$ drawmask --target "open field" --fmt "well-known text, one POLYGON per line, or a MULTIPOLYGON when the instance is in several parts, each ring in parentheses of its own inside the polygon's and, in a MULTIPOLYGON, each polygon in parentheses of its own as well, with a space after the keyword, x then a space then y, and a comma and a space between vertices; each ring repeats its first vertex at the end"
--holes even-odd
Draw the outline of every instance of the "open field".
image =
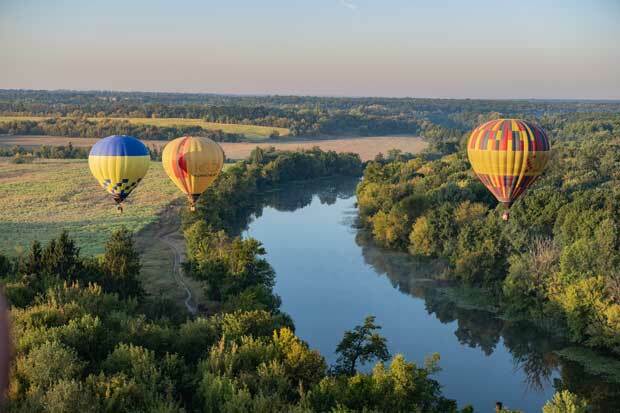
MULTIPOLYGON (((399 149, 405 152, 417 153, 426 148, 427 144, 422 138, 411 136, 378 136, 371 137, 332 138, 320 139, 300 139, 281 141, 270 139, 260 143, 240 142, 236 143, 224 142, 220 144, 226 153, 228 159, 245 159, 256 146, 265 147, 274 146, 278 149, 286 150, 307 149, 317 146, 324 150, 333 150, 339 152, 357 152, 363 160, 371 160, 380 152, 386 154, 389 149, 399 149)), ((18 145, 26 147, 33 147, 43 145, 66 145, 69 141, 75 146, 91 146, 98 140, 90 138, 78 138, 20 135, 18 136, 0 136, 0 146, 11 146, 18 145)), ((144 140, 146 145, 164 146, 167 141, 144 140)))
POLYGON ((360 137, 348 138, 296 140, 297 141, 277 142, 271 141, 263 143, 249 143, 245 142, 235 143, 221 143, 228 159, 243 159, 249 156, 250 152, 258 146, 263 148, 273 146, 277 149, 282 150, 287 150, 310 149, 317 146, 326 151, 330 150, 338 152, 353 152, 359 154, 363 161, 374 159, 375 156, 380 153, 386 154, 389 149, 399 149, 404 152, 418 153, 426 148, 427 144, 422 138, 416 137, 394 136, 378 136, 376 137, 360 137))
POLYGON ((102 252, 104 243, 113 230, 123 225, 135 232, 140 230, 157 219, 157 213, 181 194, 164 173, 161 163, 153 162, 144 180, 129 197, 123 214, 117 214, 114 202, 91 175, 86 160, 50 160, 40 161, 29 164, 14 164, 2 158, 0 167, 0 252, 9 255, 18 255, 28 247, 32 240, 37 239, 43 242, 58 236, 63 229, 67 229, 86 255, 98 254, 102 252))
POLYGON ((31 164, 12 164, 5 158, 0 158, 0 192, 3 196, 0 200, 0 253, 13 256, 26 252, 31 242, 36 238, 44 244, 66 229, 81 249, 81 256, 101 254, 105 243, 113 230, 123 225, 136 233, 136 246, 141 254, 143 284, 148 293, 167 297, 184 306, 190 292, 191 304, 194 308, 205 304, 200 283, 182 275, 180 268, 185 247, 182 235, 178 231, 180 226, 179 209, 185 207, 185 200, 177 189, 169 180, 159 162, 152 162, 146 177, 126 201, 123 214, 117 213, 113 202, 91 176, 86 160, 52 160, 38 161, 31 164))
MULTIPOLYGON (((199 119, 171 118, 146 118, 110 117, 104 118, 90 117, 89 120, 97 121, 109 119, 110 120, 127 121, 133 124, 146 125, 152 125, 161 127, 172 126, 198 126, 208 130, 221 130, 226 133, 231 133, 242 134, 249 138, 258 140, 267 138, 271 135, 273 131, 277 131, 281 137, 289 135, 289 130, 286 128, 282 128, 266 126, 209 122, 199 119)), ((0 116, 0 122, 33 120, 34 122, 51 118, 49 117, 27 116, 0 116)))

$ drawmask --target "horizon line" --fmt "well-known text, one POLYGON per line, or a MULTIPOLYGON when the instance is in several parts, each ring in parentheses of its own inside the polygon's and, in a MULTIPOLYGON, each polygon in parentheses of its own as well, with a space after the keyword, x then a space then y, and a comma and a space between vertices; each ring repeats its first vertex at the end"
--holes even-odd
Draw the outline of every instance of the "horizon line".
POLYGON ((491 101, 547 101, 570 102, 585 102, 620 103, 620 98, 570 98, 536 97, 494 97, 443 97, 413 96, 365 95, 300 94, 287 93, 283 94, 275 93, 234 93, 212 92, 190 92, 176 91, 154 90, 133 90, 111 89, 78 89, 66 88, 44 89, 16 88, 0 88, 0 91, 50 92, 67 92, 90 93, 125 93, 162 94, 195 95, 225 96, 232 97, 290 97, 313 98, 357 99, 390 99, 411 100, 415 99, 438 100, 468 100, 491 101))

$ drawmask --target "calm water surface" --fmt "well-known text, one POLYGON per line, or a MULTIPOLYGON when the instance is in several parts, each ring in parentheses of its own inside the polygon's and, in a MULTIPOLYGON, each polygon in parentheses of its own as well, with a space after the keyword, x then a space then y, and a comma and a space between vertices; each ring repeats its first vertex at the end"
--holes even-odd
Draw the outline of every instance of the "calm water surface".
POLYGON ((540 412, 542 406, 554 393, 553 382, 586 380, 580 368, 563 363, 551 352, 560 345, 532 328, 502 321, 483 311, 459 308, 445 297, 442 289, 428 279, 439 269, 430 264, 418 262, 406 254, 395 253, 374 247, 366 235, 355 226, 357 214, 354 193, 356 180, 335 181, 331 180, 308 184, 297 184, 267 195, 263 203, 262 213, 256 215, 243 234, 261 240, 268 252, 267 259, 278 274, 275 289, 282 299, 282 309, 291 315, 295 323, 297 334, 324 355, 330 364, 336 360, 334 351, 344 332, 362 322, 366 315, 375 315, 392 354, 403 353, 408 360, 423 364, 424 357, 434 352, 440 353, 442 371, 435 376, 447 397, 456 399, 461 407, 469 403, 479 412, 492 412, 498 399, 507 407, 528 412, 540 412))

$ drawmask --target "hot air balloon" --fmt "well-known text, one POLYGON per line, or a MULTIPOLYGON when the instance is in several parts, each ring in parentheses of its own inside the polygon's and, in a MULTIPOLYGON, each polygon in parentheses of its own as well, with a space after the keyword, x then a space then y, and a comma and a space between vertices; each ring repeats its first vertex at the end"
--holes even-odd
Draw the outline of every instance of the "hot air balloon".
MULTIPOLYGON (((529 186, 533 184, 543 171, 550 157, 550 145, 545 131, 533 123, 517 119, 500 119, 487 122, 473 130, 470 136, 467 147, 469 159, 474 171, 480 180, 498 200, 508 208, 520 197, 529 186)), ((509 214, 507 209, 503 215, 503 220, 508 220, 509 214)))
POLYGON ((117 205, 117 211, 122 212, 121 204, 144 177, 148 169, 150 161, 150 155, 145 145, 135 137, 114 135, 99 140, 92 148, 89 155, 89 166, 93 175, 104 189, 111 194, 117 205))
POLYGON ((186 194, 189 200, 191 210, 195 212, 195 204, 200 194, 212 184, 220 172, 224 162, 224 152, 218 144, 208 138, 185 136, 169 142, 164 148, 162 154, 162 162, 165 171, 178 188, 186 194))

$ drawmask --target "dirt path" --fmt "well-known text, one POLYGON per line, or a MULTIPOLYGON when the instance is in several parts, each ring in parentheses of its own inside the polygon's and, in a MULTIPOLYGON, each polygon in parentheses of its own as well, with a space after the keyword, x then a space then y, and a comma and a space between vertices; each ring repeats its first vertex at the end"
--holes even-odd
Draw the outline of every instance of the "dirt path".
POLYGON ((178 228, 170 230, 157 233, 157 238, 168 246, 173 253, 173 257, 172 276, 177 283, 186 293, 186 297, 184 303, 188 311, 193 315, 197 315, 197 306, 195 303, 191 290, 185 282, 182 270, 181 263, 185 261, 184 248, 180 248, 178 239, 174 239, 174 235, 178 235, 178 228))
POLYGON ((143 259, 142 281, 148 293, 154 295, 162 295, 184 306, 193 315, 197 315, 201 303, 204 304, 204 300, 201 283, 188 278, 184 276, 182 264, 185 260, 185 240, 180 231, 181 226, 179 213, 180 203, 175 202, 164 209, 160 214, 158 221, 137 235, 137 245, 143 259))

